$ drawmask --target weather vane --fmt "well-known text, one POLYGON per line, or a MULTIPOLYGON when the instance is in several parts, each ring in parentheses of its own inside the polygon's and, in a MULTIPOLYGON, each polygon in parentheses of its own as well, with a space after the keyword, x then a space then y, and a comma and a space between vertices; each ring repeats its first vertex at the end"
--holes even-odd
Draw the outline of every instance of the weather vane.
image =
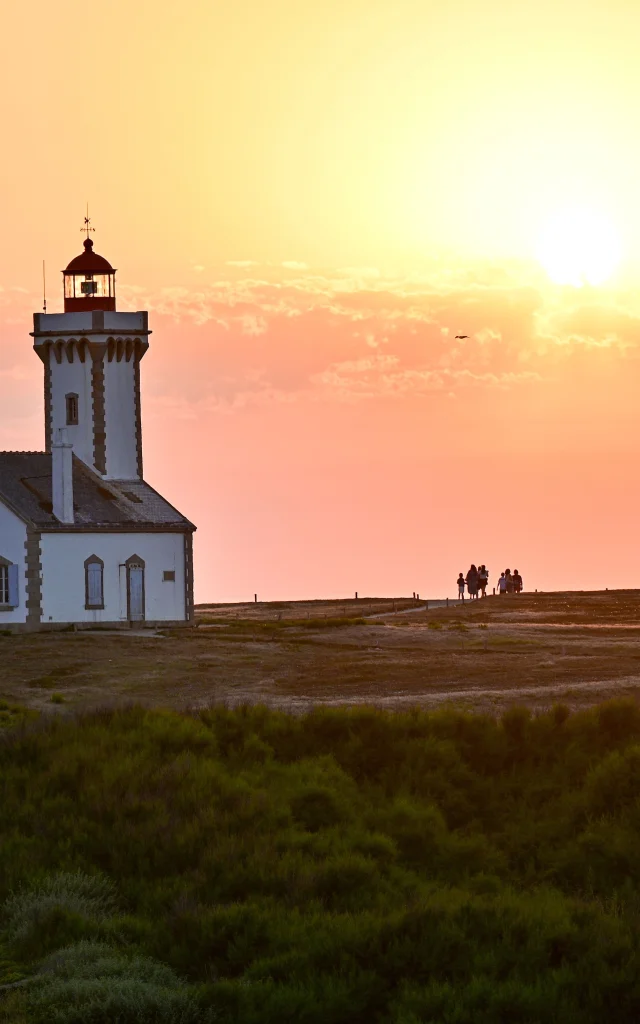
POLYGON ((86 214, 84 221, 84 225, 81 229, 81 231, 86 232, 86 238, 88 239, 91 232, 95 232, 95 228, 91 227, 91 219, 89 216, 89 210, 88 203, 87 201, 86 214))

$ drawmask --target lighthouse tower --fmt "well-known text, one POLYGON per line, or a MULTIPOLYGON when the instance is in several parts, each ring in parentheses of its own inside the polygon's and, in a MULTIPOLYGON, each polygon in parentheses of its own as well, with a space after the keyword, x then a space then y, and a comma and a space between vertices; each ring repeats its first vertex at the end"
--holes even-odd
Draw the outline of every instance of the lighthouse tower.
POLYGON ((142 480, 142 443, 140 397, 140 362, 149 345, 148 315, 146 311, 128 313, 116 311, 115 270, 105 258, 94 252, 88 224, 82 253, 74 258, 63 271, 64 314, 34 314, 34 348, 44 365, 45 431, 46 451, 50 452, 60 430, 64 430, 75 455, 106 480, 142 480))

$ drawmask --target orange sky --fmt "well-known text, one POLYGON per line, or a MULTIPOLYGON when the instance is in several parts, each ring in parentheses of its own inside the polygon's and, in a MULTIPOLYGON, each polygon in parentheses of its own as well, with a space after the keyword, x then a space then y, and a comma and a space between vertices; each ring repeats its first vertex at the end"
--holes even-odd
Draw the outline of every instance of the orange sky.
POLYGON ((453 593, 455 577, 473 561, 486 561, 493 576, 515 563, 529 588, 636 586, 640 559, 635 544, 640 380, 640 144, 636 133, 640 7, 618 0, 606 3, 394 0, 237 0, 232 4, 130 0, 96 5, 37 2, 5 9, 0 67, 0 226, 0 449, 38 449, 43 447, 41 365, 30 348, 31 312, 41 309, 41 261, 47 259, 49 311, 61 308, 60 270, 80 248, 84 202, 90 200, 97 249, 118 268, 118 308, 149 308, 154 332, 142 369, 146 477, 196 522, 196 596, 199 601, 346 595, 353 593, 453 593), (620 237, 620 269, 601 287, 554 285, 536 260, 538 238, 549 217, 576 204, 606 217, 620 237))

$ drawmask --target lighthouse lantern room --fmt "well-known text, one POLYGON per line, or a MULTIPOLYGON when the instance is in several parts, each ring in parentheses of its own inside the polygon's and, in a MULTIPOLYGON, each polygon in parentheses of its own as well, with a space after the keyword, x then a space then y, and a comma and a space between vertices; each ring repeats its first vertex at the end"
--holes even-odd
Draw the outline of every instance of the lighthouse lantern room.
POLYGON ((63 271, 64 287, 64 312, 77 312, 93 310, 115 311, 115 270, 106 259, 93 251, 93 241, 88 235, 84 242, 84 252, 74 258, 63 271))

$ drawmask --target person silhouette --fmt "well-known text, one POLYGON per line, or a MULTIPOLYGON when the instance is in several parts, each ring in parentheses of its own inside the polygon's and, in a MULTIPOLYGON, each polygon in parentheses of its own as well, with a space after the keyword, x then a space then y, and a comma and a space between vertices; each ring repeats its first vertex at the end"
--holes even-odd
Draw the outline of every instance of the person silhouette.
POLYGON ((478 573, 478 577, 479 587, 482 597, 486 597, 486 588, 488 584, 489 574, 484 563, 479 568, 478 573))
POLYGON ((478 571, 475 565, 472 563, 466 577, 466 581, 469 594, 469 599, 477 599, 478 593, 478 571))

